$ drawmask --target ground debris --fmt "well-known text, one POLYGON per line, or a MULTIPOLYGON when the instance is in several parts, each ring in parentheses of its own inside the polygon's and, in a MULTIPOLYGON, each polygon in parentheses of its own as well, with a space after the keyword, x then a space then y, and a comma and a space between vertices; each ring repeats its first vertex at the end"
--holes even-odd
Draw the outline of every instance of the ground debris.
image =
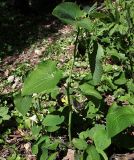
POLYGON ((67 155, 61 160, 74 160, 74 157, 75 151, 71 149, 68 149, 67 155))
POLYGON ((110 157, 110 160, 134 160, 134 153, 129 153, 125 154, 115 154, 110 157))

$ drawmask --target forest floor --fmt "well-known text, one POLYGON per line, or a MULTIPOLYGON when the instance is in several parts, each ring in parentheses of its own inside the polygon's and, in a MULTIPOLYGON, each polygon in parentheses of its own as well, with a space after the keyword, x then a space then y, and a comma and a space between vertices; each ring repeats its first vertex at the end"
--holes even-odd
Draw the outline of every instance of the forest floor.
MULTIPOLYGON (((3 38, 7 36, 7 42, 9 42, 11 49, 6 53, 5 48, 1 46, 4 52, 1 57, 0 66, 0 102, 10 106, 11 110, 13 106, 12 95, 21 89, 23 81, 28 73, 40 62, 45 59, 56 59, 61 62, 64 63, 67 55, 63 56, 65 52, 71 52, 73 49, 73 32, 74 32, 72 27, 67 25, 62 25, 49 14, 46 23, 46 19, 43 20, 35 26, 38 27, 38 32, 36 34, 37 39, 33 43, 28 41, 28 45, 25 41, 25 45, 21 44, 23 40, 21 41, 19 36, 20 41, 15 44, 10 41, 10 37, 12 33, 9 32, 6 36, 3 33, 3 38), (21 50, 17 49, 12 51, 15 45, 21 46, 21 50)), ((1 138, 0 136, 1 141, 0 152, 0 159, 4 160, 9 159, 14 159, 16 156, 16 154, 20 154, 22 159, 23 156, 28 160, 36 160, 36 158, 31 152, 31 143, 26 140, 29 135, 29 131, 16 128, 16 124, 10 124, 10 122, 6 124, 1 124, 1 129, 4 131, 1 131, 1 138), (10 158, 7 156, 12 155, 10 158), (3 141, 3 137, 6 139, 3 141)), ((17 17, 23 21, 23 18, 29 22, 30 20, 31 26, 33 22, 36 18, 28 17, 24 17, 20 15, 17 17)), ((24 33, 19 33, 20 35, 27 34, 25 28, 21 31, 24 33)), ((19 28, 12 25, 14 31, 19 28)), ((0 30, 4 30, 6 27, 3 25, 0 30)), ((14 36, 18 37, 16 31, 14 36)), ((32 39, 35 36, 35 35, 32 35, 32 39)), ((11 120, 11 123, 14 123, 13 120, 11 120)), ((24 23, 18 25, 25 25, 24 23)), ((19 155, 18 158, 19 160, 19 155)))
MULTIPOLYGON (((67 50, 69 51, 69 50, 73 49, 73 45, 72 45, 70 40, 69 40, 73 30, 71 26, 63 25, 62 28, 59 29, 58 32, 51 35, 44 39, 36 42, 29 47, 24 49, 22 52, 23 53, 16 53, 8 56, 8 55, 3 58, 0 62, 0 94, 2 94, 2 95, 11 93, 21 88, 22 82, 22 76, 26 76, 24 75, 33 68, 42 60, 48 56, 49 57, 50 55, 50 58, 54 57, 59 51, 60 53, 60 46, 62 49, 64 53, 66 49, 67 50), (10 78, 12 79, 13 77, 15 83, 10 83, 10 78), (62 45, 66 45, 64 46, 62 48, 62 45), (51 52, 55 52, 56 53, 51 53, 51 52), (64 40, 64 44, 62 44, 63 42, 64 40), (65 39, 68 38, 67 40, 65 39), (9 84, 8 82, 9 80, 9 84)), ((63 55, 59 55, 58 59, 62 61, 62 57, 64 59, 63 55)), ((50 27, 49 29, 51 30, 51 25, 44 25, 44 30, 46 27, 50 27)), ((54 21, 53 23, 55 24, 56 22, 54 21)))
MULTIPOLYGON (((23 85, 23 83, 29 72, 31 72, 41 61, 49 59, 58 61, 62 65, 69 65, 69 61, 72 57, 74 47, 75 35, 74 37, 75 30, 71 26, 62 24, 50 14, 44 16, 46 17, 38 16, 25 16, 19 13, 18 14, 14 13, 7 12, 4 9, 3 14, 3 22, 0 26, 0 48, 1 52, 0 57, 0 107, 8 108, 7 112, 10 111, 10 119, 7 121, 2 121, 0 116, 0 160, 37 160, 36 156, 32 154, 32 146, 33 140, 31 140, 31 132, 28 128, 29 123, 23 121, 21 116, 16 110, 13 100, 14 95, 20 91, 23 85)), ((126 150, 122 152, 124 154, 113 154, 113 160, 129 160, 134 158, 134 154, 129 154, 126 150)), ((86 73, 90 66, 82 62, 83 64, 83 69, 78 63, 78 67, 74 68, 76 74, 81 75, 86 73)), ((74 150, 68 149, 67 154, 63 156, 65 160, 73 160, 74 154, 74 150)))

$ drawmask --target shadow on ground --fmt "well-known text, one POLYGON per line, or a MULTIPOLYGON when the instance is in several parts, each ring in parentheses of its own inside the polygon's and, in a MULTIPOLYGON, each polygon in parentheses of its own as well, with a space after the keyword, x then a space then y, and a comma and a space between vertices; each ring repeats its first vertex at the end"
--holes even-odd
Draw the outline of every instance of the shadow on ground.
MULTIPOLYGON (((38 41, 39 42, 40 40, 52 35, 57 32, 62 27, 62 23, 58 23, 58 20, 55 20, 55 19, 51 14, 52 11, 58 3, 62 2, 62 0, 30 0, 33 4, 32 8, 23 7, 22 5, 20 13, 19 7, 15 8, 8 3, 11 1, 15 1, 13 0, 1 0, 0 3, 0 14, 1 12, 0 19, 0 58, 2 58, 8 55, 18 54, 23 52, 24 50, 28 48, 33 44, 38 41)), ((97 0, 90 1, 75 0, 79 3, 77 4, 82 4, 83 6, 95 3, 97 0)), ((67 0, 70 1, 76 1, 74 0, 67 0)))
POLYGON ((4 0, 0 2, 0 14, 1 12, 0 21, 0 58, 2 58, 8 55, 10 55, 22 53, 22 51, 29 47, 36 42, 48 37, 57 32, 62 26, 51 14, 52 8, 50 12, 48 12, 48 9, 39 14, 39 11, 38 13, 31 10, 28 13, 24 14, 20 12, 20 10, 15 9, 7 4, 4 0))

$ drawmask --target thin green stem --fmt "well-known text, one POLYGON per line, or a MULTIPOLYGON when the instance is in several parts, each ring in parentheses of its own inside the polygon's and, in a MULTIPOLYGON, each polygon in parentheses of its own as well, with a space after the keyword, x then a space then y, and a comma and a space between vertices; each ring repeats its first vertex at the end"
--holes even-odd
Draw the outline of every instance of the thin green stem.
POLYGON ((69 117, 68 128, 68 132, 70 147, 72 142, 71 130, 72 116, 73 109, 72 108, 70 96, 70 90, 72 77, 73 69, 74 65, 77 52, 78 38, 80 33, 80 29, 78 28, 77 36, 76 37, 74 51, 73 56, 72 63, 70 67, 70 72, 67 84, 67 95, 69 110, 69 117))
POLYGON ((69 111, 69 117, 68 128, 68 132, 70 147, 72 144, 72 139, 71 130, 72 116, 72 110, 69 111))

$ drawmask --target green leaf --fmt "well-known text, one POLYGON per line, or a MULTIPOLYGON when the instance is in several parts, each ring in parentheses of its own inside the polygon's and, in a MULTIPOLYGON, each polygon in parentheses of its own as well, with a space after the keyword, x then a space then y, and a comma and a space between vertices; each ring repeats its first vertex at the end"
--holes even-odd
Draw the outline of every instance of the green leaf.
POLYGON ((95 134, 96 133, 100 130, 104 129, 105 126, 104 125, 96 124, 95 126, 88 131, 88 134, 91 139, 94 140, 94 136, 95 134))
POLYGON ((95 69, 93 75, 93 79, 94 85, 96 85, 100 83, 103 72, 102 59, 104 55, 104 52, 102 47, 99 43, 98 46, 98 48, 95 61, 95 69))
POLYGON ((118 101, 125 102, 126 101, 127 102, 131 102, 129 103, 133 102, 133 97, 129 94, 125 94, 122 96, 123 95, 119 96, 118 101))
POLYGON ((90 130, 88 128, 86 131, 82 131, 79 135, 80 140, 81 139, 85 139, 89 137, 91 138, 92 137, 90 133, 90 130))
POLYGON ((106 129, 105 131, 105 126, 101 125, 103 126, 95 132, 93 137, 96 148, 101 149, 99 150, 104 150, 111 144, 111 140, 108 136, 106 129))
POLYGON ((4 142, 4 140, 2 139, 0 139, 0 144, 3 144, 4 142))
POLYGON ((2 122, 2 118, 0 118, 0 125, 2 122))
POLYGON ((54 132, 58 130, 59 128, 60 130, 60 126, 47 126, 49 127, 45 127, 48 132, 54 132))
POLYGON ((100 156, 95 147, 96 146, 91 145, 90 147, 89 145, 86 151, 88 153, 87 160, 101 160, 100 156))
POLYGON ((119 24, 115 24, 115 26, 113 22, 113 26, 109 32, 110 37, 111 36, 116 32, 118 32, 118 30, 119 24))
POLYGON ((47 136, 44 136, 40 137, 38 141, 32 146, 32 152, 33 154, 37 154, 39 149, 38 149, 40 144, 44 142, 45 140, 46 142, 50 141, 49 137, 47 136))
POLYGON ((39 134, 42 128, 41 126, 36 125, 32 126, 32 127, 31 131, 32 129, 32 135, 35 137, 37 137, 39 134))
POLYGON ((75 137, 72 141, 73 144, 77 149, 81 150, 85 150, 86 149, 88 145, 85 140, 76 138, 75 137))
POLYGON ((121 85, 126 84, 127 81, 125 77, 125 73, 123 73, 125 72, 121 73, 120 77, 113 82, 117 85, 121 85))
POLYGON ((51 92, 51 97, 54 99, 56 99, 56 97, 59 93, 59 88, 56 86, 51 92))
POLYGON ((42 154, 40 158, 40 160, 48 160, 48 150, 47 149, 43 149, 42 154))
POLYGON ((6 107, 0 107, 0 124, 1 124, 3 120, 9 120, 10 119, 10 115, 8 115, 8 108, 6 107))
POLYGON ((129 92, 133 92, 134 94, 134 84, 132 79, 130 79, 127 83, 127 88, 129 92))
POLYGON ((134 105, 134 95, 133 95, 129 97, 128 100, 130 103, 134 105))
POLYGON ((75 25, 78 27, 79 27, 89 30, 87 31, 91 31, 93 28, 94 27, 92 22, 91 22, 89 18, 86 18, 76 21, 75 25))
POLYGON ((5 115, 3 118, 3 120, 9 120, 10 119, 10 115, 5 115))
POLYGON ((31 120, 29 118, 25 118, 24 123, 25 128, 27 128, 31 129, 31 120))
POLYGON ((132 125, 134 125, 134 107, 130 107, 129 106, 125 107, 115 108, 114 110, 110 109, 107 115, 106 120, 106 126, 108 133, 109 137, 113 137, 119 133, 121 132, 128 127, 132 125))
POLYGON ((26 114, 29 110, 31 106, 32 102, 32 97, 30 96, 22 96, 19 94, 17 95, 16 95, 14 99, 14 103, 17 109, 21 114, 25 116, 26 114))
POLYGON ((81 18, 81 17, 85 16, 85 13, 81 10, 80 9, 78 5, 74 3, 70 2, 64 2, 62 3, 57 6, 56 7, 53 11, 52 14, 58 18, 62 21, 68 24, 70 24, 74 25, 77 19, 81 18))
POLYGON ((60 140, 59 142, 59 140, 55 140, 53 141, 48 141, 48 142, 43 144, 43 147, 47 148, 49 150, 56 150, 58 145, 59 145, 60 140))
POLYGON ((101 79, 103 72, 103 68, 102 61, 104 54, 104 52, 102 46, 95 41, 93 44, 93 51, 90 55, 89 53, 89 61, 91 72, 93 76, 93 79, 94 85, 100 84, 98 83, 102 80, 101 79))
POLYGON ((56 66, 56 62, 49 60, 46 61, 41 63, 40 63, 35 70, 31 72, 24 82, 24 85, 22 89, 22 95, 30 95, 34 93, 40 93, 42 92, 49 93, 54 89, 61 78, 62 76, 62 72, 61 70, 57 70, 56 66))
POLYGON ((119 52, 115 49, 111 49, 111 47, 108 52, 108 54, 112 56, 114 58, 115 56, 118 60, 123 61, 127 59, 127 57, 125 56, 126 55, 119 52))
POLYGON ((0 116, 3 117, 6 115, 7 115, 8 111, 8 108, 6 107, 0 107, 0 111, 1 115, 0 116))
POLYGON ((101 154, 104 159, 104 160, 108 160, 108 158, 105 152, 102 150, 98 148, 95 149, 99 152, 97 153, 100 153, 101 154))
POLYGON ((74 156, 74 160, 84 160, 83 153, 79 152, 75 152, 74 156))
POLYGON ((84 11, 89 15, 93 13, 94 14, 96 10, 97 6, 97 2, 95 3, 91 6, 86 6, 84 7, 84 11))
POLYGON ((58 152, 54 152, 56 153, 51 154, 47 160, 55 160, 58 154, 58 152))
POLYGON ((43 121, 43 125, 48 126, 55 126, 61 124, 64 120, 64 116, 61 116, 61 117, 58 115, 47 115, 43 121))
POLYGON ((74 25, 76 27, 80 27, 88 30, 92 30, 93 26, 93 24, 88 17, 87 19, 86 16, 87 13, 82 10, 80 10, 79 6, 75 3, 69 2, 65 2, 63 3, 62 3, 57 6, 56 7, 53 11, 53 13, 51 13, 62 21, 68 24, 74 25))
POLYGON ((32 152, 33 154, 37 154, 38 152, 38 144, 36 144, 32 146, 32 152))
POLYGON ((82 92, 86 95, 96 97, 98 99, 102 99, 102 97, 99 92, 94 89, 94 87, 86 83, 85 83, 81 85, 80 84, 80 88, 82 92))
POLYGON ((118 32, 119 30, 120 34, 124 35, 127 34, 128 30, 128 26, 126 25, 127 26, 123 25, 119 25, 118 28, 118 32))
POLYGON ((96 147, 97 148, 101 150, 105 150, 111 143, 111 139, 109 138, 106 130, 104 125, 95 125, 95 127, 94 127, 89 130, 89 129, 86 131, 81 132, 79 136, 80 138, 85 139, 89 137, 90 138, 93 140, 96 147), (105 138, 105 142, 104 140, 105 138))
POLYGON ((91 101, 89 101, 86 107, 87 110, 88 108, 87 113, 86 119, 87 118, 88 118, 92 119, 97 116, 98 108, 95 108, 95 104, 91 101))

